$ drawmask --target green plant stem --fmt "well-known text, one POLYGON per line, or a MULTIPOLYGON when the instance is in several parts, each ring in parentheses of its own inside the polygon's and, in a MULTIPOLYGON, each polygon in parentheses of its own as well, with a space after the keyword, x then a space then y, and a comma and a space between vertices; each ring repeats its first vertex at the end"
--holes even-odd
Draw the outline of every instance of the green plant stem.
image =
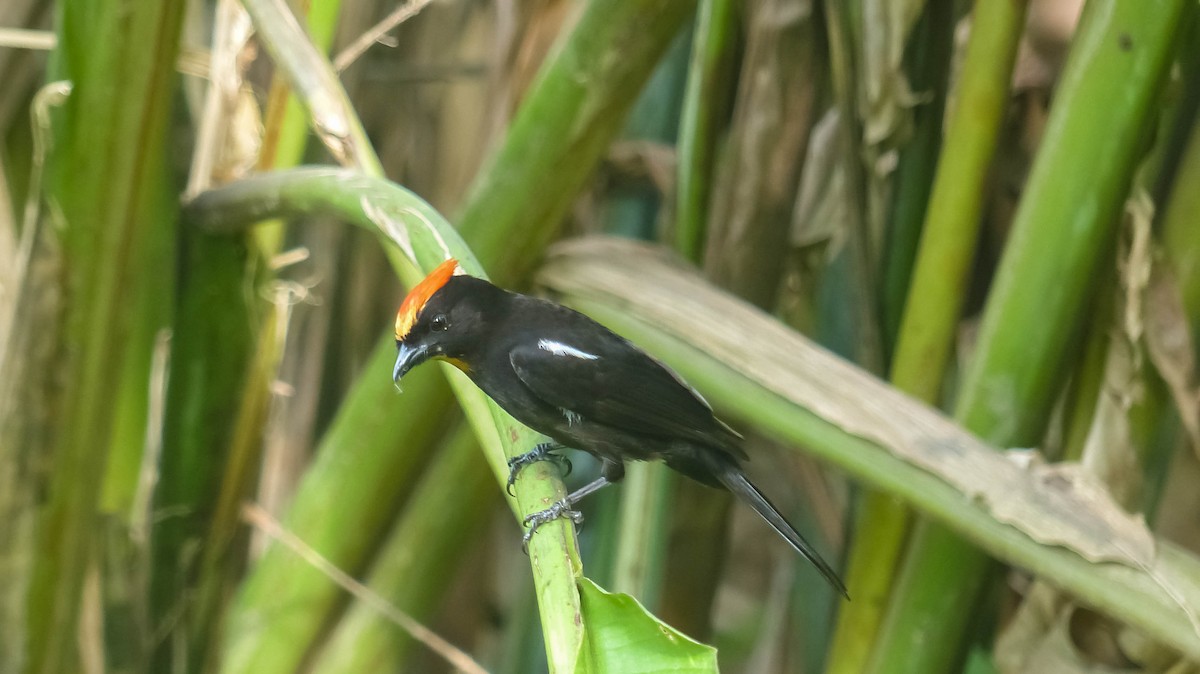
MULTIPOLYGON (((153 499, 153 511, 167 514, 156 518, 151 543, 153 565, 150 576, 151 617, 155 625, 173 620, 183 634, 207 633, 213 627, 196 622, 191 599, 197 580, 197 548, 211 529, 215 505, 222 490, 238 488, 239 500, 248 485, 223 483, 227 460, 238 461, 231 452, 237 439, 234 431, 246 385, 257 383, 267 386, 270 378, 260 382, 246 373, 252 366, 255 305, 247 305, 247 283, 253 284, 252 274, 247 274, 249 253, 243 236, 215 238, 193 230, 180 232, 181 266, 189 272, 181 273, 172 330, 169 377, 163 416, 162 447, 153 499)), ((186 639, 165 639, 156 644, 154 668, 163 668, 182 658, 194 669, 207 652, 205 644, 186 639), (185 643, 189 653, 176 652, 185 643)), ((252 453, 256 461, 258 442, 237 447, 252 453)), ((239 525, 236 515, 230 526, 239 525)))
POLYGON ((1173 188, 1167 201, 1162 220, 1163 247, 1181 292, 1185 311, 1191 323, 1191 331, 1194 340, 1200 338, 1200 216, 1200 191, 1194 188, 1200 184, 1200 124, 1195 124, 1178 167, 1173 188))
MULTIPOLYGON (((420 621, 426 621, 437 613, 440 598, 471 549, 479 547, 481 527, 487 522, 486 514, 500 500, 492 486, 494 478, 485 465, 479 461, 479 450, 469 428, 462 426, 449 434, 437 449, 433 462, 414 491, 408 505, 377 555, 365 583, 370 589, 391 602, 394 606, 420 621)), ((371 671, 402 671, 405 655, 416 644, 371 608, 359 603, 350 608, 313 662, 311 671, 322 674, 354 674, 371 671)))
MULTIPOLYGON (((190 645, 189 668, 196 671, 215 671, 219 652, 211 646, 220 639, 220 624, 245 568, 247 536, 239 516, 244 501, 253 491, 260 473, 262 440, 271 405, 271 384, 278 377, 279 364, 284 352, 288 309, 277 306, 270 318, 260 320, 255 348, 246 355, 246 373, 240 391, 219 391, 232 396, 238 393, 236 411, 230 410, 225 424, 228 452, 219 454, 225 461, 215 483, 206 484, 208 491, 202 493, 211 516, 202 521, 205 530, 199 555, 185 557, 179 550, 174 552, 196 568, 195 586, 176 588, 191 595, 187 620, 180 620, 178 630, 187 632, 187 640, 171 639, 167 645, 173 647, 182 642, 190 645)), ((164 647, 161 667, 180 657, 164 647)), ((249 332, 250 325, 233 320, 212 322, 232 324, 249 332)), ((197 423, 187 429, 203 438, 197 423)), ((241 274, 235 270, 228 278, 240 281, 241 274)), ((198 542, 194 540, 184 542, 189 548, 198 542)), ((200 238, 204 233, 192 232, 190 236, 200 238)), ((237 245, 243 237, 231 240, 237 245)), ((180 561, 174 568, 185 568, 180 561)))
MULTIPOLYGON (((1037 157, 1013 225, 1012 233, 990 294, 974 357, 956 407, 956 416, 968 430, 999 446, 1034 446, 1039 443, 1057 395, 1067 351, 1086 312, 1097 266, 1110 248, 1113 236, 1175 42, 1174 37, 1185 2, 1173 0, 1131 4, 1105 0, 1090 0, 1081 20, 1037 157)), ((961 651, 961 638, 969 622, 967 614, 988 567, 986 556, 939 525, 928 525, 913 536, 908 563, 912 581, 898 586, 873 662, 878 672, 903 671, 906 664, 924 672, 946 671, 961 651), (954 606, 937 606, 934 596, 955 598, 954 606), (921 563, 935 565, 920 573, 916 567, 921 563)))
POLYGON ((1090 323, 1081 337, 1083 343, 1063 403, 1062 451, 1048 456, 1050 460, 1078 461, 1082 459, 1084 447, 1094 422, 1098 403, 1103 390, 1106 368, 1116 305, 1116 291, 1117 277, 1115 268, 1107 271, 1099 281, 1097 290, 1093 297, 1090 323))
MULTIPOLYGON (((80 600, 85 574, 98 563, 99 500, 121 393, 125 369, 129 342, 144 343, 143 299, 162 282, 152 276, 169 259, 174 216, 166 180, 165 142, 183 3, 143 3, 132 6, 82 1, 58 7, 58 46, 51 63, 52 78, 72 82, 72 94, 54 116, 55 142, 48 164, 47 199, 52 205, 63 248, 65 312, 61 342, 62 391, 57 412, 58 431, 44 509, 38 530, 38 550, 28 594, 27 671, 42 674, 80 671, 77 643, 102 637, 94 630, 81 633, 80 600)), ((143 353, 142 373, 149 371, 149 353, 143 353)), ((137 651, 142 644, 126 642, 125 647, 137 651)))
POLYGON ((660 540, 670 534, 671 475, 664 465, 656 463, 634 463, 628 466, 622 489, 618 518, 620 522, 618 529, 612 580, 612 591, 627 593, 638 599, 642 605, 653 611, 657 605, 663 581, 662 577, 667 541, 660 540))
POLYGON ((975 5, 972 34, 941 151, 898 338, 891 379, 896 386, 930 404, 938 401, 966 293, 968 276, 975 254, 985 197, 986 183, 1002 126, 1016 52, 1024 26, 1026 0, 982 0, 975 5))
POLYGON ((909 506, 887 493, 867 489, 862 495, 854 525, 854 536, 848 557, 845 583, 848 588, 853 588, 853 601, 840 607, 826 671, 834 674, 863 672, 881 622, 895 579, 904 545, 910 531, 912 516, 909 506))
POLYGON ((475 181, 457 221, 462 236, 477 250, 495 251, 490 266, 504 271, 508 278, 521 278, 539 262, 537 251, 544 250, 599 159, 624 123, 625 116, 662 54, 694 8, 693 0, 625 0, 601 4, 589 4, 579 22, 536 78, 502 144, 475 181))
MULTIPOLYGON (((310 546, 349 572, 360 570, 405 495, 393 485, 410 481, 427 459, 426 447, 433 446, 441 428, 430 420, 446 419, 453 397, 436 368, 416 370, 405 381, 405 394, 399 397, 387 377, 367 377, 351 391, 319 445, 315 461, 299 485, 284 525, 310 546), (388 442, 361 443, 363 437, 386 438, 388 442)), ((283 546, 271 545, 252 568, 228 613, 221 671, 270 674, 295 672, 341 594, 331 581, 283 546)), ((364 365, 366 369, 387 368, 394 359, 394 340, 383 339, 364 365)))
MULTIPOLYGON (((896 387, 929 404, 937 404, 967 287, 967 275, 974 258, 988 173, 1000 133, 1016 51, 1024 25, 1025 1, 983 0, 975 5, 975 26, 959 82, 956 101, 939 158, 910 285, 903 278, 908 291, 892 363, 891 380, 896 387)), ((858 531, 851 551, 847 581, 858 600, 845 607, 840 615, 830 662, 830 672, 862 672, 880 628, 912 520, 908 508, 888 495, 869 492, 864 496, 858 520, 858 531)), ((909 204, 906 214, 918 206, 909 204)))
POLYGON ((729 101, 737 23, 737 4, 731 0, 701 0, 696 18, 688 76, 677 142, 677 175, 674 234, 675 248, 687 259, 698 262, 702 259, 713 174, 714 158, 723 119, 729 101))
MULTIPOLYGON (((1077 597, 1082 603, 1108 614, 1191 657, 1200 657, 1200 636, 1179 604, 1200 607, 1200 560, 1160 537, 1145 571, 1129 564, 1091 562, 1070 547, 1038 543, 1019 527, 999 521, 978 494, 969 495, 909 459, 906 448, 927 450, 949 463, 978 461, 1011 470, 1006 459, 989 456, 995 450, 925 407, 778 325, 773 319, 716 290, 674 264, 625 244, 610 251, 584 247, 565 249, 545 267, 540 280, 570 306, 582 310, 652 352, 694 384, 717 408, 840 468, 872 488, 892 494, 1006 562, 1023 567, 1077 597), (913 427, 912 433, 885 434, 896 441, 885 441, 876 433, 894 423, 913 427), (1168 579, 1172 590, 1165 590, 1155 578, 1168 579)), ((1016 471, 1014 492, 1049 492, 1047 484, 1030 472, 1016 471)), ((1030 511, 1031 519, 1050 518, 1070 532, 1085 533, 1066 517, 1030 511)), ((1112 503, 1106 507, 1110 515, 1120 510, 1112 503)), ((994 469, 978 469, 999 478, 994 469)))
MULTIPOLYGON (((912 283, 912 275, 927 213, 941 149, 950 64, 953 59, 955 21, 952 2, 929 2, 910 39, 911 54, 906 68, 913 90, 924 99, 912 112, 914 129, 912 139, 900 149, 884 254, 881 296, 882 324, 889 364, 893 362, 905 305, 912 283)), ((968 95, 971 89, 965 82, 973 78, 992 75, 970 59, 970 51, 960 76, 959 96, 968 95)), ((999 125, 998 114, 992 121, 999 125)))

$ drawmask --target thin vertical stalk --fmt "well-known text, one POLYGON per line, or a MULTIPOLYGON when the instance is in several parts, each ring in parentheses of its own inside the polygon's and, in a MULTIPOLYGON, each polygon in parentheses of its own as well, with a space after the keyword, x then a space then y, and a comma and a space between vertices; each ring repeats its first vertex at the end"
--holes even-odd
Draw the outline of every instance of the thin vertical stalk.
POLYGON ((1185 310, 1190 320, 1193 339, 1200 338, 1200 189, 1195 188, 1200 182, 1200 123, 1195 123, 1178 167, 1174 181, 1174 186, 1167 201, 1162 220, 1163 247, 1181 292, 1185 310))
MULTIPOLYGON (((930 2, 913 32, 909 47, 911 51, 906 68, 913 89, 923 100, 912 111, 914 128, 912 140, 900 149, 884 252, 881 297, 882 326, 889 364, 893 361, 903 313, 908 295, 941 151, 950 64, 953 56, 955 22, 952 2, 930 2)), ((982 76, 980 65, 974 62, 968 53, 959 81, 982 76)), ((960 84, 960 96, 969 94, 969 88, 960 84)), ((987 25, 987 31, 998 30, 994 25, 987 25)))
POLYGON ((688 76, 677 143, 677 173, 674 236, 674 247, 686 258, 696 263, 702 259, 715 156, 723 115, 727 113, 737 25, 737 4, 731 0, 701 0, 696 18, 688 76))
POLYGON ((657 606, 662 584, 662 576, 670 530, 670 508, 673 477, 664 464, 639 462, 629 465, 624 479, 618 513, 619 522, 612 573, 612 590, 629 594, 652 611, 657 606))
POLYGON ((965 297, 965 287, 977 245, 986 191, 986 183, 1002 126, 1016 52, 1023 29, 1027 0, 982 0, 975 5, 972 32, 932 190, 905 309, 901 323, 891 379, 895 385, 925 402, 937 402, 965 297))

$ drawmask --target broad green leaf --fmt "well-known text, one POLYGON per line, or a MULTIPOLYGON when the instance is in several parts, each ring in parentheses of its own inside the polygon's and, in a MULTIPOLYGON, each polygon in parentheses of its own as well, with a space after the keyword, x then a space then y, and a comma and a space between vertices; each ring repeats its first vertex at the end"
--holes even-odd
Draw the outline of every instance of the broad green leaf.
POLYGON ((586 629, 584 648, 586 652, 579 671, 628 674, 670 672, 718 672, 716 649, 696 641, 677 631, 651 614, 632 596, 606 591, 587 578, 580 578, 578 584, 586 629))

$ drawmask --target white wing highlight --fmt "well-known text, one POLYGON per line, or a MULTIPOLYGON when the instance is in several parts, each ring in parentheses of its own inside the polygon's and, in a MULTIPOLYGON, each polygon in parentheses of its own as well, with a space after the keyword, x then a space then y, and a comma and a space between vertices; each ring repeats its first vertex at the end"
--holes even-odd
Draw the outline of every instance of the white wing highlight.
POLYGON ((558 356, 571 357, 587 360, 597 360, 599 356, 581 350, 563 343, 543 338, 538 341, 538 347, 543 350, 558 356))

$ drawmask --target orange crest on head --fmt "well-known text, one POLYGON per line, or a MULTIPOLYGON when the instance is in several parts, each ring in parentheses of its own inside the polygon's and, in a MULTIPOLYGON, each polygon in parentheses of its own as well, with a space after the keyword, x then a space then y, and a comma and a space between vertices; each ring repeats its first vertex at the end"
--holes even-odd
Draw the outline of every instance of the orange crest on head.
POLYGON ((416 320, 418 314, 432 296, 448 282, 451 277, 462 272, 457 260, 451 258, 442 263, 436 268, 423 280, 412 289, 403 301, 397 314, 395 324, 395 336, 398 341, 402 340, 408 334, 416 320))

